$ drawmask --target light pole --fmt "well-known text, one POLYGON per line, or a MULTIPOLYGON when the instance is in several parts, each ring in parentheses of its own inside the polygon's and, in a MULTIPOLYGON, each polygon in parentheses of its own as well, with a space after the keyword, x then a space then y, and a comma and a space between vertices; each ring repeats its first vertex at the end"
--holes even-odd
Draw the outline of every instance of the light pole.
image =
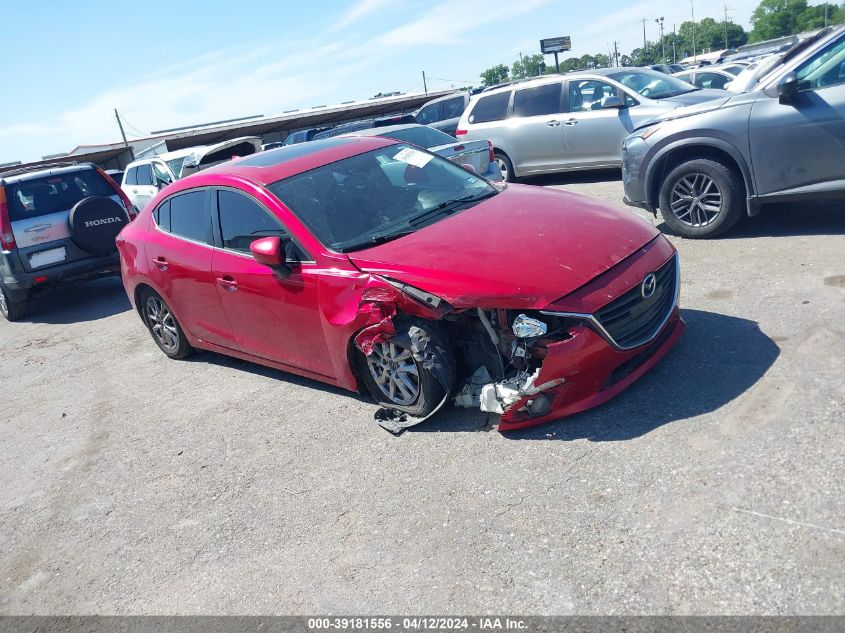
POLYGON ((662 51, 661 63, 665 63, 666 59, 665 46, 663 25, 664 17, 655 18, 655 22, 658 24, 660 32, 660 39, 661 43, 662 51))
POLYGON ((692 32, 693 54, 694 62, 697 61, 696 45, 695 30, 696 28, 694 14, 694 0, 690 0, 691 7, 692 21, 692 32))

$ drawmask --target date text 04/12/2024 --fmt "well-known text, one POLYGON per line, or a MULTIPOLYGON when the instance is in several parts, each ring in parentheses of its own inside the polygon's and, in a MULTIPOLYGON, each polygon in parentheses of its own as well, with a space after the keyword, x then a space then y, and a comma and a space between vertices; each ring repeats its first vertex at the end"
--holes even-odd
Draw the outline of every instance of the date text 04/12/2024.
POLYGON ((339 617, 309 618, 307 624, 309 630, 390 630, 405 631, 426 630, 434 631, 441 630, 522 630, 527 627, 527 623, 521 619, 494 617, 429 617, 417 616, 400 618, 384 617, 339 617))

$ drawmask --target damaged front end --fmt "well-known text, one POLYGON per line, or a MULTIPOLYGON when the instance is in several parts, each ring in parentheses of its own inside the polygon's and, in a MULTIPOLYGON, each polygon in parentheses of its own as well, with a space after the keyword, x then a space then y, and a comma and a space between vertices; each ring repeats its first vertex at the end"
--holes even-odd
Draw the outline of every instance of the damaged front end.
MULTIPOLYGON (((506 431, 535 425, 591 408, 613 397, 646 371, 667 352, 685 329, 674 300, 652 339, 626 349, 619 346, 589 316, 527 309, 454 307, 442 299, 401 282, 372 275, 371 286, 362 295, 358 313, 366 314, 368 323, 354 338, 354 345, 370 359, 381 352, 379 346, 394 345, 409 352, 420 372, 425 372, 438 385, 436 402, 401 404, 389 398, 376 398, 382 407, 376 415, 379 425, 396 434, 435 415, 451 399, 457 407, 473 408, 500 416, 497 430, 506 431)), ((386 362, 368 363, 386 371, 386 362)))

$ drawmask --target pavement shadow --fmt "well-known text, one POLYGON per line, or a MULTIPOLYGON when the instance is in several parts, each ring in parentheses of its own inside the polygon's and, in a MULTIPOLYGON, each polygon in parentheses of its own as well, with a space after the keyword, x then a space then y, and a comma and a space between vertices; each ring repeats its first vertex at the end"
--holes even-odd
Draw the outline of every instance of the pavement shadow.
POLYGON ((550 186, 574 184, 585 184, 614 181, 621 181, 621 168, 607 168, 605 169, 599 169, 565 172, 526 177, 518 179, 518 183, 540 186, 550 186))
POLYGON ((301 386, 333 394, 351 398, 359 401, 374 404, 372 400, 360 394, 313 379, 263 365, 231 356, 205 350, 196 350, 198 352, 179 362, 198 363, 205 363, 249 373, 254 375, 281 381, 292 385, 301 386))
MULTIPOLYGON (((741 395, 761 379, 779 356, 780 350, 776 343, 762 332, 755 321, 700 310, 681 310, 688 328, 681 340, 657 366, 611 401, 595 409, 535 427, 506 433, 504 437, 513 440, 559 440, 622 441, 642 436, 663 425, 678 422, 715 411, 741 395)), ((484 430, 492 428, 483 412, 450 408, 426 424, 408 430, 451 432, 484 430)))
POLYGON ((34 323, 57 324, 68 324, 102 319, 129 310, 131 306, 120 277, 114 276, 94 280, 64 283, 32 297, 29 314, 23 321, 34 323))
MULTIPOLYGON (((723 240, 744 239, 759 237, 779 237, 825 235, 845 235, 845 202, 821 201, 799 204, 791 203, 787 204, 783 203, 765 205, 757 216, 750 218, 746 216, 729 232, 715 239, 723 240)), ((667 224, 662 222, 656 226, 663 232, 672 235, 676 235, 667 224)))

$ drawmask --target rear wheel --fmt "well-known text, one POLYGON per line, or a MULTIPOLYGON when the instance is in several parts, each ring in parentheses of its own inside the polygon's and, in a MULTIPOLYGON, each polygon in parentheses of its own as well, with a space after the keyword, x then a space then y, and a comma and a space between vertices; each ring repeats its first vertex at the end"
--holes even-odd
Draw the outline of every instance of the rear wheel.
POLYGON ((515 178, 512 164, 509 158, 506 154, 498 151, 494 153, 494 159, 501 172, 503 181, 508 182, 513 182, 514 178, 515 178))
POLYGON ((26 297, 20 300, 12 301, 7 294, 4 287, 0 284, 0 313, 8 322, 17 321, 25 317, 28 311, 29 303, 26 297))
POLYGON ((151 290, 145 290, 141 296, 141 302, 143 318, 154 340, 161 350, 169 357, 173 359, 181 359, 190 355, 194 350, 190 345, 181 327, 167 304, 158 294, 151 290))
POLYGON ((707 238, 714 237, 731 229, 742 218, 744 206, 744 188, 740 177, 731 169, 718 161, 707 159, 695 159, 683 163, 672 170, 665 179, 660 192, 660 211, 665 221, 675 233, 688 238, 707 238))

